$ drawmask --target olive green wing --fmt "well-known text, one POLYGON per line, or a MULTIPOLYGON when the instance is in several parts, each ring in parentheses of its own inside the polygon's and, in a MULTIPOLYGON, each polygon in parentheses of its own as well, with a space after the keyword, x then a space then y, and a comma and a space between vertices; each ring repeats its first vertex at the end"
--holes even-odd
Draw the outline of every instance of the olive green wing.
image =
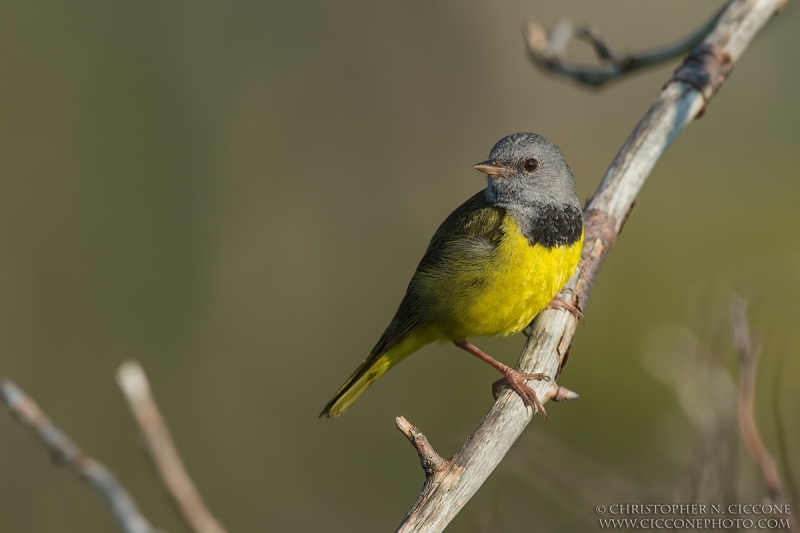
POLYGON ((405 295, 395 316, 370 354, 376 356, 385 352, 411 332, 437 318, 437 311, 442 308, 443 298, 454 296, 452 292, 480 282, 489 259, 503 237, 502 223, 505 216, 505 209, 492 204, 485 199, 485 191, 480 191, 461 205, 449 215, 436 231, 410 282, 405 295))

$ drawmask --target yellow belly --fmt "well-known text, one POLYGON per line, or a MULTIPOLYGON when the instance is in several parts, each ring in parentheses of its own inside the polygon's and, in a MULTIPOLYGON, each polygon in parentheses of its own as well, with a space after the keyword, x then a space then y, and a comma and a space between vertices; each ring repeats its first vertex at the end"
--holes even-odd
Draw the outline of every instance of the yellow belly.
POLYGON ((511 335, 522 330, 541 312, 572 276, 580 258, 583 241, 583 234, 578 242, 571 245, 548 248, 541 245, 532 245, 519 231, 512 217, 507 217, 503 223, 504 236, 483 273, 484 281, 473 290, 463 291, 459 297, 451 300, 452 306, 449 310, 449 320, 439 324, 439 334, 447 340, 480 336, 511 335))

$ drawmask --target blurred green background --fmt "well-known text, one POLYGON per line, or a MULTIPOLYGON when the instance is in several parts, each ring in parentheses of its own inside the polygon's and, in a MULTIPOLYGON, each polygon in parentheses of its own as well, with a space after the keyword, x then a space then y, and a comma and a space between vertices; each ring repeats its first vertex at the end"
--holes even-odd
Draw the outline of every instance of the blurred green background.
MULTIPOLYGON (((418 495, 424 478, 415 453, 393 425, 401 413, 421 428, 442 455, 453 454, 492 404, 493 371, 450 346, 429 346, 379 380, 353 409, 332 423, 316 419, 320 409, 371 348, 393 313, 434 229, 451 210, 485 184, 472 168, 504 134, 534 130, 560 145, 578 180, 580 198, 589 197, 618 150, 672 71, 674 64, 634 76, 595 93, 534 70, 525 57, 520 27, 526 20, 592 22, 619 50, 647 48, 683 36, 716 9, 720 1, 416 1, 200 2, 17 2, 0 5, 0 374, 16 380, 86 451, 115 470, 154 524, 172 532, 185 531, 139 447, 139 439, 113 377, 118 364, 131 357, 142 361, 190 471, 214 512, 231 531, 392 531, 418 495)), ((597 284, 560 382, 583 396, 580 402, 550 406, 546 425, 537 418, 495 474, 453 523, 449 531, 576 531, 593 530, 597 502, 686 501, 686 477, 696 468, 703 431, 729 418, 736 367, 726 312, 731 289, 752 301, 752 319, 765 336, 756 412, 769 449, 798 449, 800 252, 799 232, 800 92, 798 6, 792 1, 746 52, 704 117, 681 134, 655 169, 597 284), (713 381, 719 402, 710 415, 701 390, 713 381), (698 388, 674 385, 689 375, 698 388)), ((112 532, 116 526, 100 499, 70 473, 54 465, 31 435, 4 413, 0 417, 0 530, 4 532, 112 532)), ((726 436, 737 474, 736 502, 755 503, 764 497, 734 432, 726 436)), ((503 361, 515 362, 523 342, 521 337, 477 340, 479 345, 503 361)), ((800 459, 789 452, 779 458, 783 470, 800 469, 800 459)), ((590 51, 574 45, 573 57, 590 61, 590 51)))

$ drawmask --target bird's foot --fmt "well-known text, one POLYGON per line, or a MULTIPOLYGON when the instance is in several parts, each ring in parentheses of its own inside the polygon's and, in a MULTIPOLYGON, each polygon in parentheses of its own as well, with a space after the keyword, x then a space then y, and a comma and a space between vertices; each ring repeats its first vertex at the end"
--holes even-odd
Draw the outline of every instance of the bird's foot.
POLYGON ((550 377, 541 373, 521 373, 514 369, 494 359, 464 339, 454 341, 455 345, 482 360, 503 374, 504 378, 494 383, 492 387, 495 399, 497 399, 500 390, 502 386, 506 385, 516 392, 520 397, 525 405, 536 409, 546 419, 546 413, 544 407, 537 397, 535 393, 524 381, 529 379, 550 380, 550 377))
POLYGON ((495 399, 497 399, 503 387, 507 386, 519 395, 525 405, 534 408, 543 416, 544 420, 548 419, 543 405, 538 398, 535 392, 527 385, 526 380, 541 380, 550 381, 550 377, 542 373, 521 373, 507 366, 503 371, 504 377, 496 381, 492 385, 492 392, 495 399))
POLYGON ((571 304, 556 296, 548 305, 547 308, 560 309, 565 310, 571 313, 575 316, 579 323, 584 323, 585 320, 583 314, 577 306, 571 304))

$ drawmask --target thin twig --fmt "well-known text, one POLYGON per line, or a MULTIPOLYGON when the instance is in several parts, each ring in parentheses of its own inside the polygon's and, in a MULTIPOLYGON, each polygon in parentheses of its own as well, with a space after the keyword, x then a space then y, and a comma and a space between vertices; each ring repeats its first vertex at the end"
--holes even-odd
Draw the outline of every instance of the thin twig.
MULTIPOLYGON (((707 37, 663 88, 661 93, 616 156, 585 211, 585 245, 578 270, 558 297, 582 310, 604 259, 615 242, 645 181, 658 159, 678 133, 702 111, 756 34, 775 12, 782 0, 733 0, 726 8, 707 37)), ((515 392, 503 392, 490 411, 440 475, 443 481, 426 487, 397 530, 404 533, 441 532, 458 513, 500 462, 531 420, 535 412, 525 407, 515 392)), ((537 317, 517 367, 522 373, 544 373, 554 381, 566 359, 578 322, 573 313, 559 309, 547 309, 537 317)), ((543 380, 529 384, 541 400, 549 399, 548 389, 553 384, 543 380)))
POLYGON ((596 29, 587 25, 575 28, 569 20, 562 20, 548 33, 540 23, 532 22, 525 25, 523 29, 528 55, 531 61, 545 71, 568 77, 581 84, 596 88, 636 71, 663 63, 686 54, 698 44, 712 31, 726 7, 727 3, 700 27, 685 37, 673 43, 651 50, 637 53, 615 54, 596 29), (567 46, 572 38, 588 43, 593 49, 601 65, 595 66, 571 63, 566 56, 567 46))
POLYGON ((424 434, 417 428, 410 423, 406 418, 401 416, 396 418, 396 426, 416 449, 418 453, 422 467, 426 474, 426 477, 430 477, 447 467, 448 460, 441 457, 434 449, 424 434))
POLYGON ((794 461, 793 448, 790 453, 790 442, 787 433, 783 410, 784 404, 782 400, 785 397, 783 392, 785 381, 782 377, 784 374, 783 370, 786 368, 786 351, 782 351, 779 360, 779 374, 772 398, 773 413, 775 418, 775 429, 779 460, 784 466, 785 478, 787 485, 786 495, 796 508, 798 495, 800 495, 797 484, 798 480, 794 474, 794 461))
POLYGON ((10 411, 22 424, 35 433, 43 445, 53 456, 56 461, 72 470, 100 494, 110 508, 120 528, 127 533, 153 533, 157 531, 142 514, 128 492, 119 482, 115 475, 102 464, 86 455, 66 434, 51 421, 30 396, 9 380, 1 380, 0 385, 0 396, 10 411))
MULTIPOLYGON (((734 343, 740 360, 740 374, 738 408, 738 416, 740 429, 747 448, 758 469, 772 504, 781 508, 788 508, 782 481, 774 460, 763 442, 754 418, 754 396, 756 376, 756 369, 761 347, 760 339, 753 340, 747 318, 747 304, 739 297, 733 299, 731 307, 734 343)), ((785 516, 790 519, 794 529, 794 515, 785 516)))
POLYGON ((188 474, 164 420, 152 395, 147 378, 141 366, 136 361, 128 361, 119 368, 117 375, 117 381, 125 396, 135 420, 144 438, 148 454, 180 515, 190 530, 196 533, 225 533, 225 530, 210 512, 188 474))

